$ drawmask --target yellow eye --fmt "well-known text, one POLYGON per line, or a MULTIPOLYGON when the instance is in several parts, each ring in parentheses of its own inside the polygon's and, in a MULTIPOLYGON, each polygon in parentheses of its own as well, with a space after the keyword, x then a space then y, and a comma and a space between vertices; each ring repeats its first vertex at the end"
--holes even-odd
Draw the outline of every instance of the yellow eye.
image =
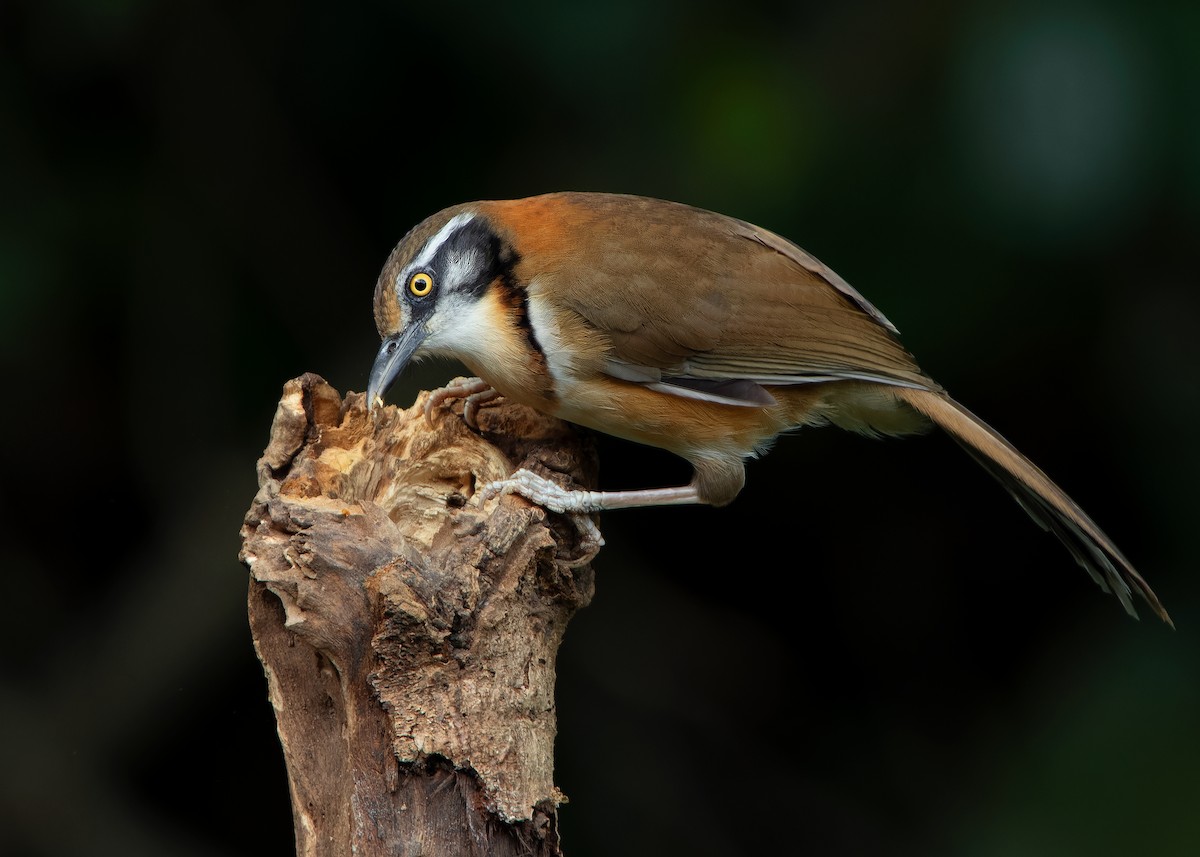
POLYGON ((433 279, 428 273, 420 272, 413 275, 410 279, 408 286, 410 293, 417 297, 422 297, 426 296, 432 291, 433 285, 433 279))

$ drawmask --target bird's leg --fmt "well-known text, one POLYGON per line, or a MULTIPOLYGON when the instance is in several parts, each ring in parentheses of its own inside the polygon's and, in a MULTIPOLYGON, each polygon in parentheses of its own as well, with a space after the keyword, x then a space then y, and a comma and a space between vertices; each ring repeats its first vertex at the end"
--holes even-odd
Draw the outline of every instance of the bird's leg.
POLYGON ((432 411, 449 399, 465 398, 463 418, 467 425, 474 429, 478 429, 476 418, 479 408, 483 405, 499 397, 499 393, 486 382, 477 377, 464 379, 430 392, 425 408, 426 423, 432 427, 432 411))
POLYGON ((481 502, 503 494, 516 493, 551 511, 579 515, 614 509, 667 505, 702 504, 696 484, 670 488, 629 490, 625 491, 605 492, 567 489, 548 479, 526 469, 519 469, 507 479, 492 482, 484 486, 479 493, 481 502))

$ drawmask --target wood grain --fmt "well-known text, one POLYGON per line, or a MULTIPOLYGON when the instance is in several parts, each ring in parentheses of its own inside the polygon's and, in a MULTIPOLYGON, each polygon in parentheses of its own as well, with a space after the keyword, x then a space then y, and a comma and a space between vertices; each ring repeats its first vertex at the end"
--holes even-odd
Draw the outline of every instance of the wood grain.
POLYGON ((594 578, 590 565, 580 565, 578 533, 573 523, 511 496, 479 506, 473 489, 524 465, 568 484, 591 486, 597 465, 590 442, 569 425, 516 404, 483 408, 476 433, 453 411, 437 409, 431 428, 422 417, 426 393, 407 412, 389 406, 369 415, 361 394, 340 394, 317 375, 305 375, 286 384, 258 470, 259 490, 244 521, 241 558, 250 571, 249 614, 255 648, 264 666, 290 782, 298 855, 558 855, 557 806, 566 799, 553 783, 555 657, 567 622, 593 596, 594 578))

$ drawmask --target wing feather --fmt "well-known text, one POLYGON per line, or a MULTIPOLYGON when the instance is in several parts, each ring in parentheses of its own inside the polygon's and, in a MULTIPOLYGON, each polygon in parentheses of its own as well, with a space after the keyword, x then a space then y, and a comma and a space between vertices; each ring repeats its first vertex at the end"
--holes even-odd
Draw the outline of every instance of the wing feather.
MULTIPOLYGON (((524 206, 522 217, 540 217, 539 271, 528 273, 531 293, 552 295, 556 311, 568 313, 576 322, 562 324, 585 331, 588 342, 575 348, 600 355, 600 370, 623 380, 659 385, 675 394, 718 396, 761 405, 769 391, 733 386, 720 393, 695 382, 744 382, 763 387, 852 379, 913 388, 938 389, 898 340, 895 327, 872 304, 824 264, 784 238, 739 220, 674 203, 644 198, 598 194, 561 194, 548 197, 535 209, 524 206), (572 278, 569 272, 586 269, 586 277, 572 278)), ((532 231, 527 220, 520 225, 527 242, 532 231)))

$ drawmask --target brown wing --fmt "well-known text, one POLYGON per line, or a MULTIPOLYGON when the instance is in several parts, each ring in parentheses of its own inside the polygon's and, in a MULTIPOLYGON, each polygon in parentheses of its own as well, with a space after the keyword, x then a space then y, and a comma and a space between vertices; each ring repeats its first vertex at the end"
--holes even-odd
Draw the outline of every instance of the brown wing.
POLYGON ((609 370, 614 376, 651 383, 661 380, 749 381, 768 386, 847 378, 866 379, 904 386, 936 388, 897 339, 889 321, 846 282, 801 249, 774 234, 732 218, 678 204, 642 198, 604 195, 554 194, 558 239, 550 243, 588 273, 579 283, 560 276, 555 283, 556 302, 576 313, 610 341, 609 370))

